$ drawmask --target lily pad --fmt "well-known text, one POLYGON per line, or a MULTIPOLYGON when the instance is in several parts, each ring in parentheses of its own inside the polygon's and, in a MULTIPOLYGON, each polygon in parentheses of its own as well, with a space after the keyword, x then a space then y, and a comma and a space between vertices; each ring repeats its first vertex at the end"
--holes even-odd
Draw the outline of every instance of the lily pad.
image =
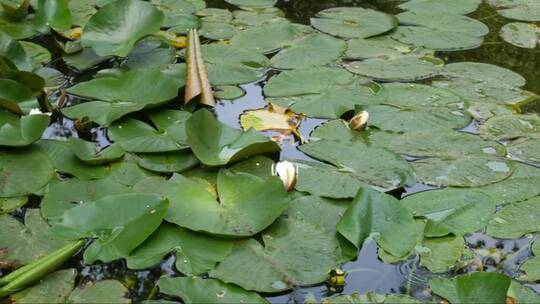
POLYGON ((347 50, 344 57, 348 59, 364 59, 380 57, 395 57, 407 54, 413 52, 414 48, 407 44, 405 44, 393 39, 387 35, 370 38, 355 38, 347 41, 347 50))
POLYGON ((241 87, 235 86, 231 86, 227 85, 229 86, 220 86, 214 87, 214 97, 218 99, 228 100, 232 100, 237 99, 242 97, 247 93, 241 87))
POLYGON ((152 154, 148 154, 138 155, 142 158, 138 162, 139 166, 143 168, 154 172, 163 173, 167 173, 182 172, 190 169, 194 167, 199 164, 199 160, 189 151, 181 151, 177 152, 168 153, 152 154))
POLYGON ((279 145, 252 129, 245 132, 240 131, 227 126, 218 121, 210 111, 204 109, 198 111, 189 118, 186 123, 186 128, 188 143, 194 153, 203 164, 210 166, 218 166, 243 159, 249 156, 261 154, 272 153, 280 151, 279 145))
POLYGON ((358 193, 338 224, 337 227, 338 232, 359 249, 362 248, 363 243, 368 237, 372 237, 380 247, 390 254, 396 256, 403 256, 409 253, 413 249, 416 244, 416 230, 413 218, 411 212, 401 205, 399 201, 390 195, 386 194, 367 188, 360 188, 358 193))
POLYGON ((51 28, 57 31, 61 31, 70 29, 72 21, 71 14, 69 9, 68 0, 39 0, 36 13, 34 19, 34 23, 38 31, 42 32, 48 32, 51 28))
POLYGON ((382 86, 382 90, 379 94, 382 100, 381 103, 398 107, 420 109, 428 107, 441 107, 458 110, 464 107, 464 99, 458 95, 449 90, 444 89, 422 84, 402 83, 387 83, 382 86))
POLYGON ((514 144, 508 146, 508 153, 511 158, 533 164, 540 164, 540 157, 538 153, 540 150, 540 138, 535 140, 531 139, 520 143, 514 144))
POLYGON ((481 187, 478 189, 490 195, 500 204, 504 204, 523 201, 531 198, 540 195, 540 188, 535 186, 540 182, 540 169, 526 164, 516 163, 514 173, 508 178, 499 182, 481 187))
POLYGON ((474 12, 478 7, 482 1, 480 0, 411 0, 407 2, 397 6, 403 10, 418 11, 435 11, 456 14, 465 15, 474 12))
POLYGON ((101 150, 97 147, 96 143, 90 142, 85 141, 79 138, 70 138, 68 142, 71 150, 80 160, 86 163, 93 165, 98 165, 111 162, 119 159, 124 155, 124 151, 118 144, 113 144, 101 150))
POLYGON ((493 117, 479 127, 479 132, 482 137, 495 140, 508 140, 521 137, 537 139, 540 138, 540 116, 533 114, 524 114, 522 115, 506 115, 493 117))
POLYGON ((7 112, 0 112, 0 121, 2 125, 0 128, 0 146, 21 147, 27 146, 38 140, 48 126, 51 118, 47 115, 32 115, 20 117, 14 114, 7 112))
POLYGON ((233 245, 232 241, 209 236, 191 231, 171 224, 163 223, 144 243, 135 249, 127 259, 127 266, 131 269, 143 269, 155 266, 170 252, 174 252, 176 256, 176 268, 181 272, 187 275, 199 275, 212 269, 230 253, 233 245))
POLYGON ((181 111, 168 110, 155 112, 150 115, 150 119, 156 127, 156 128, 142 121, 134 119, 128 119, 115 122, 107 131, 112 140, 118 143, 125 151, 137 153, 145 153, 166 152, 184 150, 188 148, 185 127, 186 122, 190 116, 190 113, 181 111))
POLYGON ((161 293, 177 296, 187 303, 268 303, 268 301, 254 292, 248 292, 234 285, 222 283, 221 281, 213 279, 204 279, 196 277, 161 277, 158 283, 159 288, 161 293))
POLYGON ((513 22, 505 25, 501 28, 500 35, 505 41, 509 43, 518 47, 525 48, 534 49, 539 42, 540 36, 540 31, 536 25, 527 23, 517 22, 513 22))
POLYGON ((28 147, 23 149, 13 149, 0 151, 0 197, 11 197, 31 194, 36 192, 46 185, 53 176, 54 172, 53 165, 45 153, 35 147, 28 147))
POLYGON ((164 14, 150 3, 138 0, 118 0, 110 3, 102 7, 90 18, 85 26, 81 40, 83 47, 92 47, 97 54, 101 56, 106 56, 113 55, 122 57, 128 55, 130 51, 138 40, 159 30, 164 18, 164 14))
POLYGON ((409 210, 416 217, 428 218, 428 222, 425 231, 426 237, 438 237, 448 235, 450 232, 457 236, 475 232, 486 226, 496 210, 496 199, 480 191, 468 189, 461 189, 450 188, 446 189, 427 191, 415 194, 405 197, 402 201, 402 205, 409 210))
POLYGON ((0 215, 0 222, 3 228, 0 233, 0 268, 8 268, 17 267, 34 261, 66 245, 67 241, 58 240, 54 238, 51 230, 46 221, 42 218, 38 209, 28 209, 25 215, 24 224, 9 215, 0 215))
POLYGON ((372 78, 376 80, 389 81, 414 81, 429 78, 438 75, 443 67, 444 61, 428 55, 422 55, 410 54, 408 55, 396 56, 388 58, 372 58, 362 61, 354 61, 344 65, 347 69, 353 73, 372 78))
POLYGON ((165 220, 194 231, 198 231, 215 235, 237 237, 254 235, 270 225, 288 206, 290 201, 280 179, 276 177, 263 178, 244 172, 234 172, 223 168, 218 174, 216 188, 206 182, 196 179, 187 178, 181 175, 174 175, 170 180, 166 182, 158 178, 152 178, 142 181, 135 186, 134 190, 161 194, 167 197, 171 203, 165 220))
POLYGON ((500 85, 503 84, 507 86, 520 87, 524 86, 526 82, 524 77, 510 70, 495 65, 475 62, 459 62, 446 65, 445 68, 445 72, 448 77, 466 79, 475 82, 483 82, 492 83, 496 85, 500 85))
POLYGON ((227 2, 234 5, 245 8, 264 8, 271 7, 275 4, 276 0, 226 0, 226 3, 227 2))
POLYGON ((540 21, 540 4, 534 0, 520 0, 516 1, 512 0, 488 0, 487 2, 498 9, 498 13, 503 16, 507 18, 512 19, 523 21, 531 21, 533 22, 540 21))
POLYGON ((0 198, 0 214, 3 214, 15 211, 17 209, 25 205, 28 201, 28 197, 24 196, 19 196, 21 197, 0 198))
POLYGON ((446 299, 451 303, 474 303, 478 302, 487 303, 505 303, 506 297, 511 281, 509 277, 499 273, 493 272, 476 272, 462 275, 449 279, 447 278, 433 279, 429 282, 432 292, 446 299))
POLYGON ((483 186, 504 180, 512 174, 514 170, 514 163, 506 159, 486 156, 464 156, 456 158, 431 158, 423 159, 412 162, 413 167, 418 181, 429 185, 438 186, 473 187, 483 186))
POLYGON ((312 34, 300 39, 296 40, 293 44, 288 47, 283 49, 271 58, 272 67, 279 69, 301 69, 316 66, 321 66, 335 62, 341 57, 346 48, 346 44, 344 41, 325 34, 312 34))
POLYGON ((121 258, 126 257, 139 245, 158 228, 166 212, 168 205, 168 201, 158 195, 132 193, 107 196, 92 202, 87 202, 68 210, 60 217, 53 222, 52 235, 61 239, 78 239, 86 237, 95 239, 84 253, 84 262, 91 263, 98 260, 108 262, 121 258))
POLYGON ((444 237, 436 238, 429 238, 424 241, 423 245, 427 251, 420 253, 421 258, 420 263, 432 272, 437 273, 446 272, 454 266, 461 257, 465 249, 465 243, 462 236, 449 235, 444 237))
POLYGON ((242 48, 262 53, 270 53, 280 49, 292 43, 296 40, 314 32, 312 28, 303 25, 286 23, 281 23, 251 27, 234 35, 230 41, 231 45, 237 48, 242 48))
POLYGON ((0 55, 5 56, 15 64, 18 69, 22 70, 27 71, 31 70, 31 65, 22 45, 18 41, 14 39, 10 36, 2 31, 0 31, 0 55))
POLYGON ((332 35, 344 38, 366 38, 382 34, 391 30, 397 25, 397 19, 393 16, 378 11, 356 7, 338 7, 324 10, 318 13, 311 21, 312 26, 321 31, 332 35))
POLYGON ((511 204, 498 211, 490 222, 487 228, 487 234, 494 237, 509 239, 518 238, 528 233, 540 231, 540 227, 538 227, 538 220, 540 217, 540 198, 536 197, 523 202, 511 204))

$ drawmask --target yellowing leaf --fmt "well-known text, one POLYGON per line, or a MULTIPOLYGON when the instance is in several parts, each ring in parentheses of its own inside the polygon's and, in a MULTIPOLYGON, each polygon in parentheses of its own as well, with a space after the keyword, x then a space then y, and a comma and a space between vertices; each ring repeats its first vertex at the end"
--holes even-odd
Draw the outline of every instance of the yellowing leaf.
POLYGON ((210 83, 209 82, 207 73, 202 56, 199 37, 197 31, 198 30, 190 30, 188 36, 188 43, 186 55, 186 79, 184 103, 186 104, 194 98, 200 96, 199 103, 210 106, 215 106, 215 101, 210 83))

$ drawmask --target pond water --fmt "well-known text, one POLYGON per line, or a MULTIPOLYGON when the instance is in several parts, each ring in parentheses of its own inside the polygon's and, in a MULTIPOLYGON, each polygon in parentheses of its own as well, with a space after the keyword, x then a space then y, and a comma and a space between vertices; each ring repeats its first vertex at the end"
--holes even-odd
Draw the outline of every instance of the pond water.
MULTIPOLYGON (((320 299, 340 292, 349 293, 357 292, 361 293, 376 292, 381 294, 394 293, 404 293, 412 295, 421 300, 431 300, 428 280, 436 275, 419 265, 419 258, 415 256, 397 264, 385 264, 378 257, 375 241, 370 241, 365 244, 356 260, 345 264, 342 269, 348 273, 344 290, 336 290, 325 284, 295 290, 281 295, 268 295, 267 299, 273 303, 303 303, 307 299, 320 299)), ((523 88, 535 93, 540 93, 540 50, 518 48, 503 41, 498 35, 500 27, 509 22, 491 7, 483 3, 476 12, 470 15, 486 24, 491 29, 481 47, 463 51, 441 52, 436 54, 448 63, 467 61, 490 63, 513 70, 526 78, 527 83, 523 88)), ((169 256, 157 267, 142 271, 129 270, 123 261, 102 264, 84 265, 79 254, 71 259, 66 265, 78 269, 81 275, 81 281, 115 278, 121 281, 131 290, 129 297, 135 301, 150 299, 174 299, 157 293, 155 283, 162 274, 179 274, 174 267, 174 255, 169 256)), ((511 276, 515 276, 521 263, 531 255, 530 246, 531 239, 527 237, 514 240, 499 240, 480 232, 466 236, 466 245, 477 252, 483 266, 487 269, 496 269, 511 276)), ((380 0, 279 0, 276 6, 283 10, 287 18, 298 23, 309 24, 309 19, 318 12, 328 8, 344 6, 359 6, 395 14, 401 11, 395 7, 401 1, 380 0)), ((268 79, 262 79, 257 82, 241 85, 247 94, 237 100, 221 100, 215 108, 219 120, 234 128, 240 128, 239 115, 247 110, 263 108, 267 106, 263 92, 263 85, 268 79)), ((46 138, 69 137, 79 135, 73 121, 64 117, 55 117, 55 123, 48 128, 42 137, 46 138)), ((296 148, 301 143, 292 136, 283 141, 281 159, 313 160, 296 148)), ((89 79, 100 69, 110 67, 114 63, 106 63, 95 69, 80 75, 74 73, 60 62, 50 65, 71 76, 66 86, 89 79)), ((94 128, 80 134, 83 138, 97 142, 103 147, 110 144, 104 128, 94 128)), ((328 120, 307 118, 299 125, 299 131, 303 138, 308 139, 312 131, 328 120)), ((423 184, 418 184, 390 193, 399 198, 433 188, 423 184)), ((220 0, 207 0, 208 7, 235 9, 234 7, 220 0)), ((528 112, 540 112, 540 103, 531 103, 521 110, 528 112)), ((34 40, 44 45, 54 46, 45 36, 34 40)), ((478 125, 474 122, 464 131, 475 133, 478 125)), ((68 96, 65 104, 78 103, 76 98, 68 96)), ((20 209, 14 215, 22 219, 25 209, 20 209)), ((540 284, 526 284, 539 292, 540 284)), ((465 265, 461 271, 465 272, 475 265, 465 265)), ((33 204, 29 204, 25 208, 31 208, 37 205, 37 201, 33 204)), ((59 56, 53 52, 53 56, 59 56)))

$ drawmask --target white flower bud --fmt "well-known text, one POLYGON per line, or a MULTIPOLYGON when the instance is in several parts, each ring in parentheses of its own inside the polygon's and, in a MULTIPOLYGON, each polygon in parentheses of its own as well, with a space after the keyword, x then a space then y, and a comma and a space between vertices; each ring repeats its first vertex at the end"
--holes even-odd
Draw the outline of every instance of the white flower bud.
POLYGON ((357 131, 363 131, 367 126, 369 118, 369 113, 366 111, 361 111, 352 118, 349 123, 350 128, 357 131))
POLYGON ((286 190, 289 191, 293 190, 296 184, 298 176, 298 170, 297 166, 290 162, 286 161, 282 161, 277 163, 272 166, 272 174, 279 177, 282 181, 286 190))

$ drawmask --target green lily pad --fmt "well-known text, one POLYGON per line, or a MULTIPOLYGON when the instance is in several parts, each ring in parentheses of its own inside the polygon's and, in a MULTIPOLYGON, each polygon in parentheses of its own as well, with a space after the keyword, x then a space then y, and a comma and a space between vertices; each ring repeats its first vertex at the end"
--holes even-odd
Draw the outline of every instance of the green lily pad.
POLYGON ((93 165, 98 165, 111 162, 119 159, 124 156, 124 151, 118 144, 113 144, 105 148, 100 150, 94 142, 90 142, 83 140, 79 138, 70 138, 68 142, 71 150, 79 159, 84 162, 93 165))
POLYGON ((322 298, 321 303, 324 304, 339 304, 348 303, 352 304, 373 303, 403 304, 416 304, 423 303, 407 295, 401 294, 389 294, 383 295, 370 292, 364 294, 355 293, 348 295, 341 294, 328 297, 322 298))
POLYGON ((143 269, 155 266, 170 252, 174 252, 176 256, 176 268, 185 275, 199 275, 214 268, 218 262, 223 261, 231 251, 234 243, 230 240, 222 239, 191 231, 171 224, 163 223, 144 243, 135 249, 127 259, 127 266, 131 269, 143 269))
POLYGON ((186 128, 188 143, 193 152, 202 163, 209 166, 218 166, 237 161, 254 155, 278 152, 280 149, 279 145, 266 137, 260 134, 253 129, 243 132, 227 126, 218 121, 210 111, 204 109, 198 111, 189 118, 186 123, 186 128))
POLYGON ((366 38, 382 34, 391 30, 397 25, 397 19, 393 16, 378 11, 356 7, 338 7, 324 10, 318 13, 311 21, 312 26, 321 31, 332 35, 344 38, 366 38))
POLYGON ((87 164, 82 161, 72 152, 69 144, 65 141, 49 140, 41 140, 36 143, 48 156, 55 170, 61 172, 70 174, 79 178, 89 180, 102 178, 109 174, 113 169, 109 166, 102 165, 100 166, 96 166, 87 164))
POLYGON ((54 172, 53 165, 45 153, 34 147, 28 147, 23 149, 13 149, 0 151, 0 197, 11 197, 31 194, 36 192, 46 185, 53 176, 54 172))
POLYGON ((169 153, 152 154, 148 154, 138 155, 142 158, 138 162, 139 166, 143 168, 154 172, 163 173, 167 173, 182 172, 190 169, 194 167, 199 164, 199 160, 189 151, 181 151, 177 152, 169 153))
POLYGON ((540 279, 540 259, 537 255, 527 260, 521 265, 520 270, 524 273, 520 278, 520 279, 528 282, 532 282, 539 281, 540 279))
POLYGON ((528 233, 540 231, 540 227, 538 227, 538 221, 540 217, 540 197, 536 197, 523 202, 511 204, 506 206, 495 214, 487 227, 487 234, 494 237, 509 239, 518 238, 528 233))
POLYGON ((523 21, 530 21, 535 22, 540 21, 540 3, 534 0, 520 0, 516 1, 512 0, 488 0, 487 2, 498 9, 498 13, 503 16, 507 18, 512 19, 523 21))
POLYGON ((0 30, 0 55, 7 57, 10 60, 16 65, 18 69, 22 70, 27 71, 31 70, 31 65, 27 56, 24 49, 20 43, 7 34, 0 30))
POLYGON ((225 1, 229 3, 243 8, 263 8, 272 7, 276 2, 276 0, 227 0, 225 1))
POLYGON ((527 140, 521 143, 513 144, 508 146, 508 153, 511 158, 533 164, 540 164, 540 157, 537 152, 540 151, 540 137, 539 139, 533 140, 534 139, 527 140))
POLYGON ((149 116, 156 128, 142 121, 134 119, 128 119, 115 122, 107 131, 111 139, 119 144, 125 151, 137 153, 144 153, 167 152, 188 149, 185 127, 186 122, 191 115, 190 113, 181 111, 167 110, 152 112, 149 116))
POLYGON ((382 86, 383 90, 379 94, 382 100, 381 103, 403 108, 411 108, 420 109, 428 107, 441 107, 458 110, 464 107, 464 99, 460 96, 452 92, 452 91, 422 84, 400 83, 387 83, 382 86))
POLYGON ((105 280, 92 283, 88 283, 80 287, 74 289, 75 279, 77 273, 75 269, 63 269, 48 275, 36 285, 14 294, 11 298, 16 303, 34 303, 38 302, 59 303, 69 302, 70 303, 131 303, 131 301, 125 297, 128 291, 126 287, 116 280, 105 280))
POLYGON ((252 236, 270 225, 288 206, 290 201, 280 179, 276 177, 263 178, 244 172, 234 172, 223 168, 217 175, 217 184, 215 188, 208 183, 199 179, 192 179, 179 175, 174 175, 168 182, 158 178, 153 178, 142 181, 135 186, 134 190, 161 194, 167 197, 171 203, 165 220, 194 231, 198 231, 221 236, 252 236), (262 201, 266 203, 262 205, 258 203, 262 201))
POLYGON ((416 230, 414 221, 411 212, 401 205, 398 200, 391 196, 368 188, 360 188, 358 193, 338 224, 337 227, 338 232, 359 249, 362 248, 363 243, 368 237, 372 237, 380 247, 390 254, 396 256, 403 256, 409 253, 413 249, 416 244, 416 230))
POLYGON ((92 48, 83 48, 82 50, 73 54, 65 54, 62 58, 67 65, 74 68, 79 71, 83 71, 91 68, 109 59, 109 57, 98 56, 92 48))
POLYGON ((255 81, 262 77, 270 63, 267 57, 259 53, 241 48, 228 45, 211 44, 205 45, 201 48, 208 73, 209 82, 213 85, 234 85, 247 83, 255 81))
POLYGON ((165 67, 175 62, 176 60, 176 51, 173 47, 166 43, 165 43, 154 37, 148 37, 138 42, 127 56, 127 60, 123 64, 123 66, 131 69, 140 68, 144 68, 165 67))
POLYGON ((465 127, 469 124, 471 120, 470 116, 458 111, 453 111, 449 109, 434 107, 426 107, 415 109, 401 108, 383 105, 365 107, 365 110, 369 112, 370 116, 369 124, 381 130, 399 133, 410 132, 415 132, 427 130, 432 130, 448 131, 465 127))
POLYGON ((293 43, 296 40, 314 32, 312 28, 302 25, 283 22, 274 24, 257 26, 251 27, 234 35, 230 41, 231 45, 237 48, 241 48, 254 51, 261 53, 271 53, 293 43))
POLYGON ((464 15, 474 12, 478 7, 482 1, 480 0, 411 0, 407 2, 397 6, 403 10, 418 11, 433 11, 464 15))
POLYGON ((85 26, 81 40, 83 47, 92 47, 97 54, 101 56, 106 56, 113 55, 122 57, 127 55, 139 39, 159 31, 161 25, 164 19, 164 14, 150 3, 138 0, 122 0, 112 2, 100 8, 88 21, 85 26))
POLYGON ((346 48, 346 44, 344 41, 325 34, 311 34, 295 41, 291 46, 283 49, 271 58, 272 67, 279 69, 299 69, 308 68, 314 66, 321 66, 335 62, 341 57, 346 48))
POLYGON ((218 87, 214 87, 214 97, 219 98, 217 99, 232 100, 237 99, 244 96, 247 93, 241 87, 235 86, 216 86, 218 87))
POLYGON ((453 78, 466 79, 473 82, 481 82, 492 83, 496 85, 504 84, 505 86, 520 87, 524 86, 526 82, 524 77, 510 70, 495 65, 475 62, 460 62, 446 65, 444 70, 447 76, 453 78))
POLYGON ((52 57, 51 53, 47 49, 40 45, 32 42, 20 41, 20 43, 28 57, 33 68, 38 68, 42 66, 42 65, 51 61, 52 57))
POLYGON ((386 132, 375 132, 369 135, 369 142, 380 147, 385 147, 394 152, 411 156, 420 157, 459 157, 465 154, 469 155, 488 156, 506 156, 506 150, 504 146, 494 141, 481 140, 478 136, 461 132, 457 132, 453 131, 442 131, 438 132, 437 136, 433 137, 431 131, 422 131, 408 132, 403 134, 386 132))
POLYGON ((21 147, 27 146, 38 140, 48 126, 51 118, 47 115, 32 115, 20 117, 14 114, 7 112, 0 112, 0 121, 2 125, 0 128, 0 146, 21 147))
POLYGON ((70 29, 72 23, 72 19, 68 3, 70 2, 67 0, 39 0, 36 13, 34 19, 34 24, 37 30, 43 33, 48 32, 51 28, 57 31, 62 31, 70 29))
POLYGON ((403 206, 412 212, 415 217, 420 217, 428 219, 428 223, 425 232, 426 237, 438 237, 448 235, 450 232, 457 236, 475 232, 485 227, 495 212, 497 203, 496 199, 480 191, 467 189, 461 189, 450 188, 439 190, 427 191, 408 196, 401 201, 403 206))
POLYGON ((418 181, 429 185, 438 186, 473 187, 483 186, 501 181, 510 176, 514 170, 514 163, 506 159, 486 156, 463 156, 455 158, 431 158, 423 159, 412 162, 413 167, 418 181))
POLYGON ((441 278, 433 279, 429 282, 432 292, 446 299, 451 303, 475 303, 479 302, 486 303, 505 303, 507 292, 511 283, 511 279, 505 275, 494 272, 476 272, 462 275, 452 278, 441 278))
POLYGON ((58 240, 54 239, 49 226, 46 221, 42 218, 38 209, 28 209, 25 215, 24 224, 9 215, 0 215, 0 222, 3 228, 0 233, 0 268, 8 268, 17 267, 34 261, 66 245, 67 241, 58 240))
POLYGON ((204 279, 196 277, 164 277, 160 278, 158 285, 160 292, 166 294, 180 297, 184 301, 188 303, 268 303, 268 301, 254 292, 249 292, 230 284, 226 284, 218 280, 212 279, 204 279))
POLYGON ((79 120, 87 120, 98 123, 99 125, 106 126, 110 125, 113 122, 121 118, 127 114, 141 110, 145 106, 131 102, 114 102, 114 103, 102 101, 91 101, 61 109, 62 113, 67 117, 79 120))
POLYGON ((493 117, 479 127, 479 132, 482 137, 494 140, 508 140, 522 137, 536 139, 540 138, 540 116, 533 114, 524 114, 522 115, 506 115, 493 117))
POLYGON ((500 32, 500 36, 507 42, 518 47, 525 48, 534 49, 537 45, 539 41, 539 36, 540 32, 536 25, 528 23, 517 22, 513 22, 505 25, 501 28, 500 32))
POLYGON ((0 214, 3 214, 15 211, 17 209, 25 205, 28 201, 28 197, 24 196, 19 196, 21 197, 0 198, 0 214))
POLYGON ((465 243, 462 236, 449 235, 444 237, 436 238, 429 238, 424 241, 423 245, 426 251, 420 253, 421 258, 420 263, 432 272, 436 273, 447 272, 454 266, 461 257, 465 249, 465 243))
POLYGON ((540 169, 535 167, 519 163, 515 163, 515 172, 508 178, 499 182, 481 187, 478 189, 492 196, 500 204, 504 204, 523 201, 531 198, 540 195, 540 189, 536 186, 540 181, 540 169))
POLYGON ((131 193, 107 196, 92 202, 87 202, 68 210, 60 217, 52 223, 51 234, 58 238, 65 239, 96 238, 84 253, 84 262, 91 263, 97 261, 109 262, 121 258, 126 257, 139 245, 158 228, 166 212, 168 205, 168 201, 158 195, 148 194, 131 193))
POLYGON ((409 54, 407 55, 398 56, 387 58, 372 58, 361 61, 355 61, 345 64, 345 68, 353 73, 372 78, 376 80, 389 81, 414 81, 432 77, 440 73, 445 62, 433 56, 425 55, 409 54))
POLYGON ((254 239, 241 240, 236 242, 230 255, 213 270, 209 273, 211 277, 217 278, 224 282, 237 285, 247 290, 252 290, 260 292, 276 292, 288 290, 294 287, 321 283, 327 279, 329 271, 338 266, 341 257, 338 241, 333 234, 328 234, 323 227, 309 221, 292 217, 287 218, 281 218, 268 229, 263 232, 261 242, 254 239))
POLYGON ((520 303, 535 303, 540 301, 540 295, 537 293, 531 288, 529 286, 523 285, 514 280, 513 279, 508 292, 508 297, 514 298, 515 299, 520 303))
POLYGON ((408 54, 413 52, 414 48, 409 45, 405 44, 393 39, 387 35, 384 35, 366 39, 364 38, 355 38, 347 41, 347 50, 344 57, 348 59, 358 59, 356 60, 364 59, 382 57, 395 57, 408 54))

